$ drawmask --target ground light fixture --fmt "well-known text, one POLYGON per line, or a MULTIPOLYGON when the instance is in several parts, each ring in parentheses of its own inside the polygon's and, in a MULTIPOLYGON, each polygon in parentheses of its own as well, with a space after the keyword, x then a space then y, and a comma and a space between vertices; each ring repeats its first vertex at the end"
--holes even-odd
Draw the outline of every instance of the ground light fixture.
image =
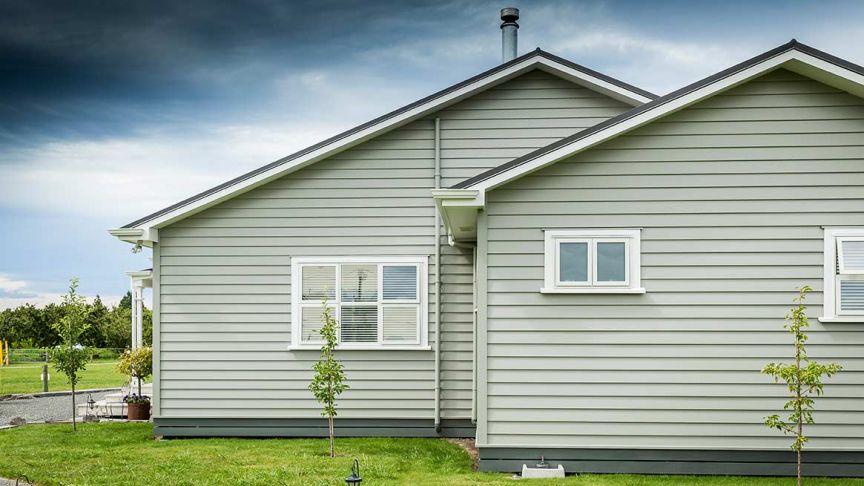
POLYGON ((363 481, 359 473, 359 461, 356 459, 354 459, 350 475, 345 479, 346 485, 350 486, 354 485, 358 485, 363 481))
POLYGON ((93 398, 92 394, 88 394, 87 405, 87 413, 86 417, 85 417, 87 421, 94 421, 96 417, 95 416, 95 412, 94 410, 96 402, 93 398))

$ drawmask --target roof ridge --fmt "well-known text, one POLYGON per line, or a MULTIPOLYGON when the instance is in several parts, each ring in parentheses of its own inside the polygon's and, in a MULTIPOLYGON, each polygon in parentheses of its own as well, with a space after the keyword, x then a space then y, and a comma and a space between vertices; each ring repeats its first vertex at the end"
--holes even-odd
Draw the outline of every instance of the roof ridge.
POLYGON ((864 75, 864 67, 804 44, 793 38, 788 42, 669 93, 644 104, 635 107, 618 115, 540 148, 453 185, 450 189, 462 189, 467 188, 524 164, 539 157, 624 121, 681 97, 691 92, 711 84, 762 62, 766 60, 794 49, 864 75))

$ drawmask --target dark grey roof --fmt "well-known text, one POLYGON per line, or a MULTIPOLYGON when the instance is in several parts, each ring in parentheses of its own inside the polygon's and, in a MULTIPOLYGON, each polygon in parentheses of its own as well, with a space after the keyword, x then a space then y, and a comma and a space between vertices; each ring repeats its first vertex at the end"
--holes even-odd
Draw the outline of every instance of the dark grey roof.
POLYGON ((796 50, 857 73, 864 75, 864 67, 811 47, 792 39, 787 43, 691 84, 618 115, 586 129, 545 146, 520 157, 451 186, 454 189, 467 188, 503 173, 553 151, 627 120, 635 116, 653 109, 734 74, 747 69, 766 60, 791 50, 796 50))
POLYGON ((334 136, 221 184, 165 208, 124 225, 123 228, 132 228, 151 220, 197 201, 217 192, 292 161, 304 155, 341 140, 363 130, 406 112, 416 107, 444 96, 463 87, 493 75, 525 60, 535 57, 543 57, 578 71, 650 99, 656 99, 657 95, 549 53, 538 48, 533 51, 442 90, 334 136))

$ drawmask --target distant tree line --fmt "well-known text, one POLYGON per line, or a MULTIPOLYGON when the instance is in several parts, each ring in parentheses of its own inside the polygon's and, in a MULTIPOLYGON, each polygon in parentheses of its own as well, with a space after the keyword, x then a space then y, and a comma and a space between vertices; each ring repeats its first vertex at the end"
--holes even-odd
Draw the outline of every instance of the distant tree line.
MULTIPOLYGON (((61 343, 61 338, 52 325, 60 320, 67 312, 62 304, 49 304, 42 307, 37 307, 31 304, 25 304, 16 308, 3 310, 0 314, 0 340, 8 340, 13 348, 43 348, 56 346, 61 343)), ((81 337, 81 345, 97 348, 125 348, 131 346, 131 312, 132 300, 131 291, 127 293, 118 304, 108 308, 97 295, 87 306, 87 321, 90 325, 81 337)), ((152 341, 152 312, 145 308, 143 312, 143 332, 145 344, 149 346, 152 341)))

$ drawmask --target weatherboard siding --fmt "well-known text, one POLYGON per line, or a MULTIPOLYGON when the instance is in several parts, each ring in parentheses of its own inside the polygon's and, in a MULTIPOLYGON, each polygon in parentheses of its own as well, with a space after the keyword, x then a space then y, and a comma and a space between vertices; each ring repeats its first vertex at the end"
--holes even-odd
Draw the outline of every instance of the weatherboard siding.
POLYGON ((761 425, 766 415, 779 412, 788 392, 759 372, 766 362, 787 360, 792 352, 790 336, 781 326, 798 286, 809 285, 816 290, 807 299, 811 320, 810 357, 840 362, 845 370, 830 381, 817 405, 816 425, 809 427, 810 449, 864 450, 864 324, 821 324, 823 225, 864 226, 864 101, 787 71, 778 71, 489 192, 481 224, 487 238, 482 256, 488 263, 485 287, 487 336, 481 356, 481 403, 486 403, 486 415, 477 427, 480 447, 548 447, 646 449, 787 449, 790 439, 761 425), (543 229, 642 227, 642 295, 543 295, 543 229))
MULTIPOLYGON (((318 418, 320 409, 306 388, 317 351, 287 351, 291 338, 291 257, 304 256, 371 255, 433 255, 434 208, 430 193, 434 183, 434 115, 402 127, 160 230, 159 417, 169 418, 318 418)), ((537 70, 441 111, 443 187, 623 111, 627 106, 537 70)), ((340 351, 351 387, 340 399, 340 418, 427 419, 433 417, 434 356, 432 351, 375 351, 340 351)), ((443 419, 463 419, 471 417, 472 383, 472 250, 449 247, 442 237, 441 407, 443 419)), ((430 343, 434 345, 434 294, 430 286, 430 343)), ((430 284, 434 282, 435 262, 430 256, 430 284)))

